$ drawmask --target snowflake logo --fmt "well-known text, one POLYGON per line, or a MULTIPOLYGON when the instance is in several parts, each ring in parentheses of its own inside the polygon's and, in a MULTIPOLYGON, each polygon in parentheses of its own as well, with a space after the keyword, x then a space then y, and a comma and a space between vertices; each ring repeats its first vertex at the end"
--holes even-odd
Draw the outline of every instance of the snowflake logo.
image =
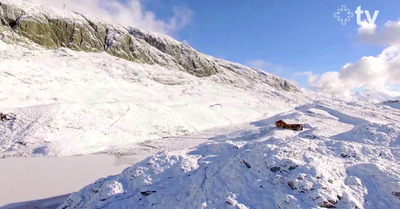
POLYGON ((348 9, 346 5, 342 5, 334 14, 334 17, 343 25, 345 25, 352 19, 350 18, 354 17, 353 11, 352 13, 350 9, 348 9))

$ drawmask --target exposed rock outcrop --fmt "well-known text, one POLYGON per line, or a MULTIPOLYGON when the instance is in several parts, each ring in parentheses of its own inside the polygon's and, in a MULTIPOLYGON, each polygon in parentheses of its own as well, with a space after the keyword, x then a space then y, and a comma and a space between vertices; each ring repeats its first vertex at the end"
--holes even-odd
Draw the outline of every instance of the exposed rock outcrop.
POLYGON ((267 84, 279 90, 292 91, 299 91, 296 87, 285 80, 259 70, 249 68, 238 64, 216 59, 198 52, 189 46, 164 35, 141 30, 136 28, 129 28, 113 24, 91 17, 87 17, 78 13, 41 6, 21 1, 0 0, 0 39, 6 42, 31 42, 50 49, 54 49, 64 47, 75 50, 91 52, 106 52, 117 57, 136 62, 150 64, 155 64, 181 70, 199 77, 208 77, 216 75, 216 81, 223 81, 229 83, 243 83, 248 86, 255 85, 259 83, 267 84), (239 78, 231 79, 235 76, 239 78))

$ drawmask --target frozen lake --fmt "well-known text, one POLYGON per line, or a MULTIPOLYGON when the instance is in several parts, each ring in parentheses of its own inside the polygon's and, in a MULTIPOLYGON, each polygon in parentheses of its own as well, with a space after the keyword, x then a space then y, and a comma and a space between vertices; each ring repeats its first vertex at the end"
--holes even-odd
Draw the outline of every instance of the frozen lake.
POLYGON ((15 203, 19 203, 28 201, 44 199, 65 195, 74 192, 95 181, 100 178, 121 173, 124 169, 147 157, 147 155, 124 156, 119 158, 112 155, 102 154, 78 156, 48 158, 10 158, 0 159, 0 208, 17 208, 15 203))
POLYGON ((79 190, 85 186, 95 182, 97 179, 106 177, 112 175, 120 174, 124 169, 140 161, 161 151, 170 151, 187 149, 208 141, 210 137, 227 132, 236 125, 215 129, 211 129, 195 133, 189 136, 175 136, 154 140, 139 144, 131 150, 134 155, 117 158, 113 155, 101 154, 61 157, 32 157, 10 158, 0 159, 0 209, 38 208, 45 209, 52 209, 62 203, 67 197, 66 195, 79 190))

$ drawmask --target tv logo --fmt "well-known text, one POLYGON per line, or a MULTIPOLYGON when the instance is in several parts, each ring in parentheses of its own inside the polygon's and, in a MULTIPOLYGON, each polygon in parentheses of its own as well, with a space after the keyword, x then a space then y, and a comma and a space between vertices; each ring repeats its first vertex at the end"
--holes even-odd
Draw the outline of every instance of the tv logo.
POLYGON ((368 23, 371 24, 375 24, 375 23, 380 11, 379 10, 375 10, 372 19, 369 11, 370 10, 361 10, 361 6, 358 6, 356 11, 355 12, 357 16, 357 24, 360 25, 361 25, 361 17, 363 13, 365 13, 367 20, 368 23))
POLYGON ((362 10, 362 6, 358 6, 356 10, 353 12, 349 9, 348 9, 346 5, 342 5, 334 14, 334 16, 342 25, 346 25, 354 16, 354 13, 356 14, 357 22, 357 24, 361 26, 362 22, 362 17, 364 13, 366 17, 366 21, 370 24, 375 24, 375 23, 380 11, 379 10, 375 10, 372 16, 372 18, 369 10, 362 10))

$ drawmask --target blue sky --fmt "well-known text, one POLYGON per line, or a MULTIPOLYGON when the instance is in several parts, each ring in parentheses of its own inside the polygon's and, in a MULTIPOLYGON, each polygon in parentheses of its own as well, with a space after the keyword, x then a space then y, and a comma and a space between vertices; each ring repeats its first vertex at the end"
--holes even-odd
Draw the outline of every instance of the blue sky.
POLYGON ((321 73, 328 71, 339 71, 343 65, 349 62, 355 62, 363 56, 375 55, 381 52, 383 48, 369 44, 362 44, 357 37, 357 29, 356 18, 352 18, 350 22, 343 27, 332 15, 341 5, 345 5, 354 12, 357 7, 361 5, 363 10, 370 10, 371 14, 376 10, 380 11, 376 23, 378 27, 382 25, 388 20, 394 20, 399 19, 400 1, 396 0, 379 1, 375 0, 340 1, 336 0, 307 0, 303 1, 287 0, 272 0, 268 1, 262 0, 247 1, 237 0, 203 0, 199 1, 167 0, 142 0, 143 6, 148 10, 152 10, 161 20, 172 16, 172 6, 186 6, 194 12, 191 23, 173 36, 180 40, 187 40, 191 46, 200 51, 214 56, 249 65, 254 60, 264 60, 266 70, 292 80, 296 80, 302 86, 307 86, 306 79, 294 75, 299 72, 310 71, 321 73))
MULTIPOLYGON (((237 0, 87 0, 29 0, 62 8, 63 4, 67 4, 67 9, 100 17, 127 26, 134 26, 152 31, 166 33, 181 41, 186 41, 197 50, 213 56, 259 68, 290 80, 294 81, 301 87, 336 95, 344 92, 347 96, 356 91, 374 91, 387 96, 400 96, 400 0, 253 0, 249 1, 237 0), (360 6, 360 10, 368 11, 372 18, 377 10, 379 13, 374 24, 363 23, 361 27, 357 24, 355 10, 360 6), (342 5, 346 5, 354 15, 346 25, 342 25, 333 15, 342 5), (350 65, 346 63, 355 63, 350 65)), ((366 12, 360 16, 362 21, 366 20, 366 12)))

